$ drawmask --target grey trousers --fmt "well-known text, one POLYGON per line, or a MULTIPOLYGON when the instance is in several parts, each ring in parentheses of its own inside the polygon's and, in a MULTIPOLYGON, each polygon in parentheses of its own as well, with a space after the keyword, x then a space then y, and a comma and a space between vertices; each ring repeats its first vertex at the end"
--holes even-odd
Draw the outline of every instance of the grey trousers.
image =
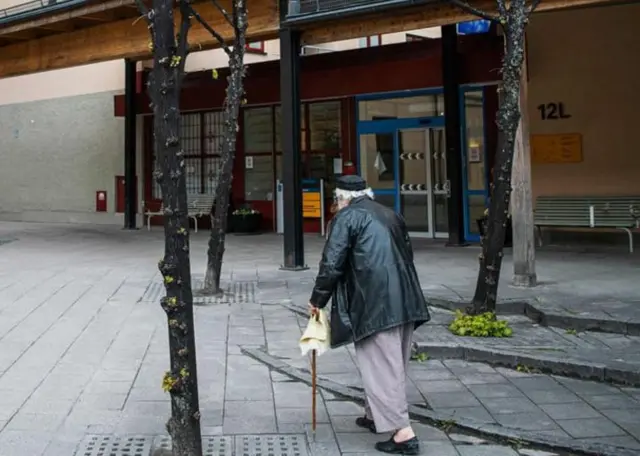
POLYGON ((408 405, 406 395, 406 382, 407 370, 411 354, 412 337, 414 330, 414 323, 391 328, 360 341, 355 344, 356 359, 359 367, 366 395, 366 416, 374 421, 378 433, 390 432, 399 430, 409 426, 408 405))

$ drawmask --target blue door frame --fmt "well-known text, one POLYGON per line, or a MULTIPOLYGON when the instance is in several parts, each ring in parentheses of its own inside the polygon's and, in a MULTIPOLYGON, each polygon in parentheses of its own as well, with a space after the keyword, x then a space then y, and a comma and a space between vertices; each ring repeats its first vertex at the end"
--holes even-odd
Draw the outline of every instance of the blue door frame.
MULTIPOLYGON (((379 134, 394 133, 394 189, 373 189, 375 194, 382 195, 395 195, 395 210, 400 212, 400 196, 399 168, 397 164, 399 160, 399 148, 398 131, 408 129, 444 127, 444 116, 432 117, 408 118, 358 121, 356 129, 358 138, 361 134, 379 134)), ((485 165, 485 190, 470 190, 468 178, 468 160, 465 97, 465 93, 481 91, 483 111, 486 86, 481 85, 465 85, 460 87, 461 137, 462 168, 464 234, 466 242, 480 242, 479 234, 471 232, 470 227, 474 220, 470 220, 469 204, 471 196, 484 196, 486 208, 489 189, 488 169, 485 165)), ((425 95, 442 94, 442 88, 429 89, 382 93, 356 96, 356 119, 359 119, 359 102, 361 101, 411 97, 425 95)), ((486 166, 486 122, 483 122, 483 141, 482 148, 483 154, 482 158, 486 166)), ((357 170, 360 175, 360 141, 357 141, 357 170)))

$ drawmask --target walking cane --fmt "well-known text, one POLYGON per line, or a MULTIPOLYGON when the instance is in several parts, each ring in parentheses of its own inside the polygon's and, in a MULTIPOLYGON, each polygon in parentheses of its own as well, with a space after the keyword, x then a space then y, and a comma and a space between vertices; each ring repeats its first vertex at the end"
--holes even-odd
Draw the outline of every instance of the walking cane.
POLYGON ((316 390, 317 386, 316 381, 316 361, 317 355, 316 350, 312 350, 312 427, 313 439, 315 442, 316 428, 317 423, 316 410, 316 390))
MULTIPOLYGON (((311 373, 312 375, 312 427, 313 441, 315 441, 317 422, 316 398, 317 382, 317 373, 316 366, 317 356, 317 352, 314 348, 312 351, 311 373)), ((315 316, 316 321, 320 320, 319 319, 319 315, 316 311, 315 316)))

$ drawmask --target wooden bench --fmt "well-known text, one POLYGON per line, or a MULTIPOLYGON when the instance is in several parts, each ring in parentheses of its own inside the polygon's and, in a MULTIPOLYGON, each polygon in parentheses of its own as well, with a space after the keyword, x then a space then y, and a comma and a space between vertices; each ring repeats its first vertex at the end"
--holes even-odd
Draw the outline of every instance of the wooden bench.
POLYGON ((553 196, 541 196, 537 198, 534 214, 534 223, 537 231, 539 245, 542 245, 541 228, 546 227, 552 227, 606 229, 617 229, 625 231, 628 236, 630 253, 634 252, 633 234, 632 230, 640 228, 640 196, 570 196, 565 197, 553 196))
MULTIPOLYGON (((194 220, 194 231, 198 232, 198 218, 209 215, 213 204, 214 196, 206 194, 188 194, 188 217, 194 220)), ((142 204, 145 221, 148 230, 151 231, 151 218, 157 216, 164 216, 164 208, 162 203, 157 211, 150 210, 147 203, 143 201, 142 204)))
POLYGON ((149 209, 147 202, 143 201, 142 202, 143 214, 143 218, 144 218, 149 232, 151 229, 151 218, 155 216, 164 216, 164 210, 163 203, 160 204, 160 208, 156 211, 153 211, 149 209))
POLYGON ((198 233, 198 218, 206 216, 210 216, 211 210, 214 202, 215 196, 210 194, 188 194, 188 217, 194 220, 194 231, 198 233))

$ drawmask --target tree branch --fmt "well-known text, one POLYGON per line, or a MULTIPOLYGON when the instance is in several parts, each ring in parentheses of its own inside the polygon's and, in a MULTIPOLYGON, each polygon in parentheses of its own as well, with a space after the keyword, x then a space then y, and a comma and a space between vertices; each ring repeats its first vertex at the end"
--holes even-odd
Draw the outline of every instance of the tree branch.
POLYGON ((185 6, 200 24, 217 40, 226 54, 230 56, 231 54, 231 50, 225 41, 223 37, 208 24, 191 5, 185 2, 182 2, 185 6))
POLYGON ((150 10, 145 4, 142 0, 135 0, 136 6, 137 4, 138 9, 141 14, 150 25, 151 23, 150 10))
POLYGON ((526 14, 527 14, 527 16, 531 15, 539 5, 541 0, 533 0, 533 1, 531 5, 526 14))
POLYGON ((500 16, 500 18, 505 19, 507 15, 507 11, 506 2, 505 0, 498 0, 496 1, 497 5, 497 9, 500 16))
MULTIPOLYGON (((231 24, 234 30, 235 40, 234 39, 236 45, 239 38, 241 38, 241 32, 238 25, 239 23, 239 16, 238 18, 239 13, 238 6, 236 1, 232 1, 232 24, 231 24)), ((214 0, 213 0, 215 4, 217 2, 214 0)), ((242 38, 247 38, 244 36, 242 36, 242 38)))
MULTIPOLYGON (((229 25, 233 26, 234 24, 232 17, 219 3, 217 0, 212 0, 214 6, 218 9, 225 19, 229 24, 229 25)), ((236 3, 232 2, 233 6, 234 5, 236 3)))
POLYGON ((189 3, 185 1, 181 1, 180 4, 181 21, 179 33, 177 39, 177 54, 181 59, 179 66, 179 74, 183 75, 185 66, 188 49, 188 35, 191 25, 191 12, 189 3))
POLYGON ((472 6, 464 0, 450 0, 451 3, 466 12, 473 15, 492 22, 500 22, 500 17, 488 13, 472 6))

